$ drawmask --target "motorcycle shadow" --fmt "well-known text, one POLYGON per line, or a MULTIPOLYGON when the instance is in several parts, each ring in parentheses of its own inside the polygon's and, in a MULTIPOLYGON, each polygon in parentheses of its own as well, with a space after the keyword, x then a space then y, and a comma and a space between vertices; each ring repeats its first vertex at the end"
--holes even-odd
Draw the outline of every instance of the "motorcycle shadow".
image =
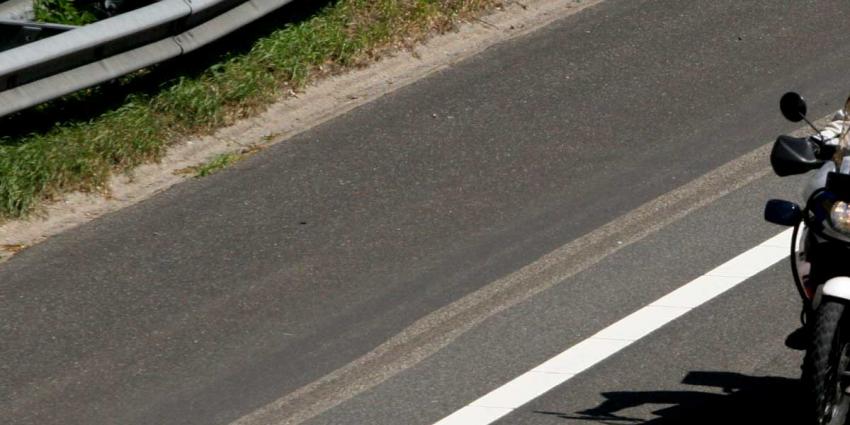
POLYGON ((687 391, 623 391, 602 393, 605 400, 598 406, 571 414, 557 412, 539 411, 535 413, 578 422, 586 421, 607 424, 627 424, 634 423, 660 425, 673 424, 700 424, 777 423, 803 423, 803 407, 801 403, 801 387, 798 379, 775 377, 759 377, 727 372, 690 372, 682 382, 688 385, 719 388, 723 392, 687 391), (651 412, 656 418, 649 419, 629 417, 625 410, 645 405, 665 405, 659 409, 651 412))

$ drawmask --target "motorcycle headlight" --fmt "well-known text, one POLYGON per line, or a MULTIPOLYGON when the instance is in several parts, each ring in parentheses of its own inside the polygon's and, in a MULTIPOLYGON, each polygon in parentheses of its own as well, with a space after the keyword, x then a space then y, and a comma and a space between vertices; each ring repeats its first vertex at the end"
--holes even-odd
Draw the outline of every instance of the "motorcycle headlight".
POLYGON ((842 201, 838 201, 832 206, 830 214, 830 221, 834 229, 846 235, 850 235, 850 205, 842 201))

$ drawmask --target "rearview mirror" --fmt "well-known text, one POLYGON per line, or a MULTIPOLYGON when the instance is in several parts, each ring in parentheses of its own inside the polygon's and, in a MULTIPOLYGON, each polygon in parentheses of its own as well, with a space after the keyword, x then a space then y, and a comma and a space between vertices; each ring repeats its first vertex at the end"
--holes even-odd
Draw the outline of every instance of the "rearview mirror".
POLYGON ((769 200, 765 206, 764 215, 765 220, 771 223, 786 226, 796 226, 802 219, 802 211, 800 206, 793 202, 781 200, 769 200))
POLYGON ((794 92, 788 92, 781 97, 780 104, 780 109, 784 117, 791 122, 798 122, 805 119, 807 112, 807 106, 805 101, 802 96, 794 92))

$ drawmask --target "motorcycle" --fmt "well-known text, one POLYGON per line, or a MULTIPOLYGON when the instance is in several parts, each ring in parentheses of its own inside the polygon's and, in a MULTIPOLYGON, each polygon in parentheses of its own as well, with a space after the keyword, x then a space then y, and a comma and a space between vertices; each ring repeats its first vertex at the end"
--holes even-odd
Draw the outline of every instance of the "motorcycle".
MULTIPOLYGON (((769 222, 794 228, 790 256, 792 274, 803 304, 801 317, 805 351, 801 380, 809 410, 804 413, 814 425, 845 424, 850 410, 850 143, 846 129, 850 128, 850 121, 844 111, 850 111, 850 97, 835 118, 843 122, 844 131, 838 137, 837 143, 826 142, 822 137, 797 138, 789 136, 779 136, 775 142, 770 157, 772 168, 779 177, 806 173, 815 170, 805 190, 805 207, 786 200, 769 200, 765 208, 765 219, 769 222)), ((784 95, 780 102, 780 109, 784 117, 793 122, 804 121, 819 134, 818 129, 806 118, 807 108, 805 100, 799 94, 791 92, 784 95)))

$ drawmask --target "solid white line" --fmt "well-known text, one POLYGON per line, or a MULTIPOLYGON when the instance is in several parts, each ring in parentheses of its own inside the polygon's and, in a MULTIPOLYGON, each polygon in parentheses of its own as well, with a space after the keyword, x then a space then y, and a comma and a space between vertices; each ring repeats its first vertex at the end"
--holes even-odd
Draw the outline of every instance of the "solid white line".
POLYGON ((593 366, 693 309, 707 302, 771 266, 789 255, 792 231, 789 229, 747 251, 604 329, 594 335, 548 360, 439 421, 434 425, 489 425, 518 408, 593 366))

